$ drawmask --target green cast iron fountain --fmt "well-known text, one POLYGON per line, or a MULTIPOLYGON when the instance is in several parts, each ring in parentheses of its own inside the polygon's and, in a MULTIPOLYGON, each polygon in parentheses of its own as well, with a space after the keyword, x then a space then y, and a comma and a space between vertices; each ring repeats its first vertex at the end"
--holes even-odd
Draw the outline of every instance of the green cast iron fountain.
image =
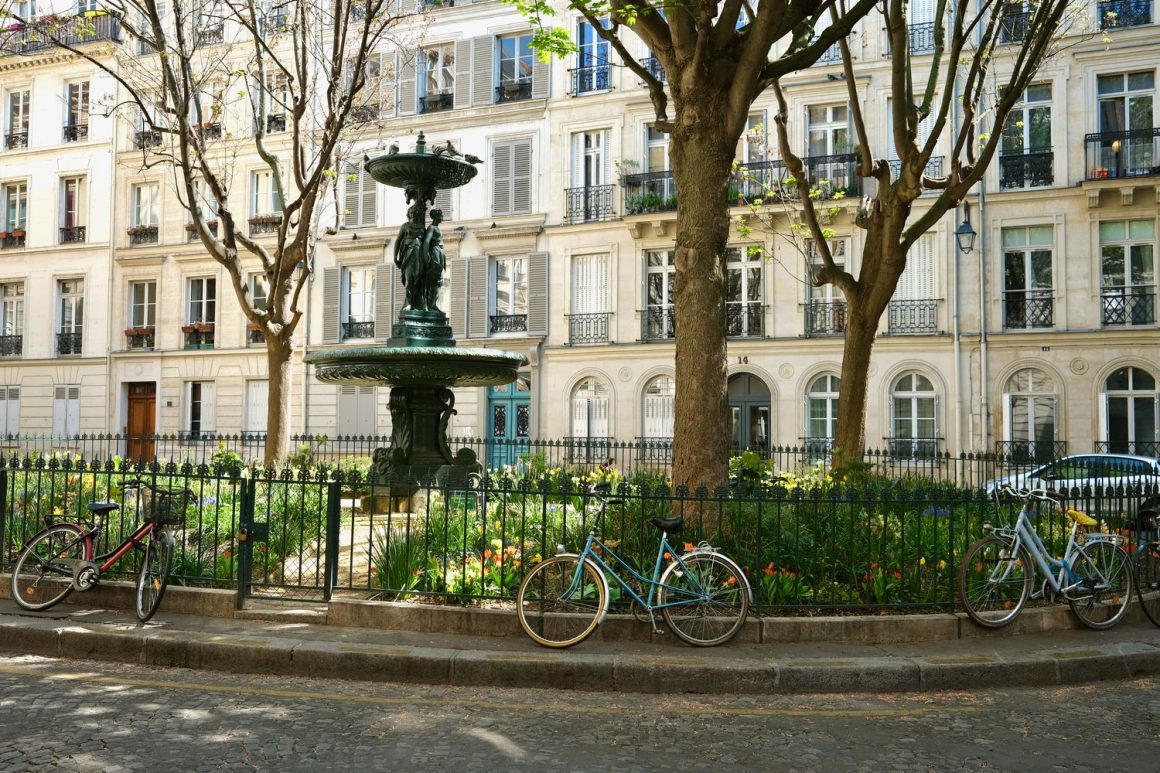
POLYGON ((443 480, 454 484, 480 468, 474 452, 465 448, 452 455, 447 438, 448 422, 455 412, 453 387, 492 386, 510 383, 529 360, 522 354, 495 349, 455 346, 446 315, 436 304, 445 266, 440 209, 427 210, 434 204, 436 191, 464 186, 476 176, 478 157, 459 155, 450 142, 429 152, 421 131, 413 153, 401 153, 395 144, 387 154, 365 160, 364 165, 375 181, 404 190, 409 214, 393 244, 394 261, 402 276, 406 301, 386 346, 346 347, 314 352, 306 358, 313 366, 320 382, 353 385, 390 385, 391 447, 374 451, 371 479, 374 484, 389 484, 394 497, 412 494, 417 481, 443 480))

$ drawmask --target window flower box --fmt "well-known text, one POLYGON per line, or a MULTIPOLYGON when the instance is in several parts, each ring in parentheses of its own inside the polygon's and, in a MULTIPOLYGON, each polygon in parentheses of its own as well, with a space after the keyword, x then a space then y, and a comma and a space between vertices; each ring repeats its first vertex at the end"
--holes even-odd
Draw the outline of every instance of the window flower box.
POLYGON ((152 335, 154 332, 154 326, 137 326, 135 327, 129 327, 124 330, 126 337, 138 337, 152 335))
POLYGON ((11 231, 11 236, 16 238, 20 238, 25 237, 26 233, 25 229, 18 228, 11 231))
POLYGON ((212 333, 215 328, 215 323, 209 322, 196 322, 185 325, 183 325, 181 329, 183 333, 189 334, 194 333, 212 333))

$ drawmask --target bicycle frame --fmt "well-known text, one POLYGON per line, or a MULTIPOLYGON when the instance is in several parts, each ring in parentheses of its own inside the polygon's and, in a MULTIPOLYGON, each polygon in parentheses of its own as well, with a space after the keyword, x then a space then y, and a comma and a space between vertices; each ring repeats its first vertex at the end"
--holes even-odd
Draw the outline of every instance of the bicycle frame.
MULTIPOLYGON (((1012 554, 1016 554, 1020 548, 1025 548, 1034 561, 1040 572, 1055 593, 1064 595, 1082 580, 1072 569, 1072 560, 1077 552, 1082 550, 1076 542, 1079 527, 1077 523, 1073 523, 1070 530, 1067 545, 1062 559, 1053 558, 1032 524, 1030 518, 1031 506, 1027 503, 1021 509, 1015 525, 1013 529, 994 529, 992 533, 1012 541, 1012 554)), ((1009 564, 1003 573, 1011 571, 1009 564)))
MULTIPOLYGON (((90 561, 98 565, 100 573, 104 573, 148 535, 158 528, 158 524, 150 521, 146 521, 116 547, 107 553, 94 556, 90 561)), ((64 524, 76 527, 81 533, 76 540, 67 545, 62 552, 66 551, 82 540, 86 543, 85 554, 89 553, 99 536, 103 526, 85 527, 78 523, 64 522, 54 522, 54 525, 64 524)))

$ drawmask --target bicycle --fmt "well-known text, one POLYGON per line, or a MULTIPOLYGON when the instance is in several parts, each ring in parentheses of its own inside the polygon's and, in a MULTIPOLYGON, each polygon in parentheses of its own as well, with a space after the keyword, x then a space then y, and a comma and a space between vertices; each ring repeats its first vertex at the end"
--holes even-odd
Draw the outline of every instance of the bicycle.
POLYGON ((1147 618, 1155 625, 1160 627, 1160 513, 1148 512, 1141 512, 1137 517, 1140 529, 1140 539, 1137 548, 1133 553, 1133 560, 1132 564, 1138 600, 1147 618))
POLYGON ((713 646, 728 642, 741 628, 752 600, 752 590, 744 573, 734 561, 704 542, 680 556, 667 539, 681 532, 683 519, 652 517, 649 522, 662 533, 651 577, 644 577, 596 535, 596 525, 602 522, 608 504, 622 504, 622 500, 608 500, 597 489, 590 493, 601 501, 600 516, 595 522, 580 553, 566 553, 561 544, 556 555, 540 563, 523 579, 517 594, 517 615, 524 632, 540 645, 556 648, 572 647, 591 635, 607 614, 610 602, 609 575, 634 603, 634 615, 643 609, 656 634, 664 633, 657 625, 656 612, 660 612, 668 629, 692 646, 713 646), (615 567, 629 574, 627 581, 615 567))
POLYGON ((45 517, 45 527, 24 545, 15 564, 11 578, 12 597, 21 608, 31 611, 44 611, 61 602, 75 590, 86 591, 98 584, 102 575, 131 550, 144 551, 137 583, 136 614, 143 624, 155 614, 165 593, 172 565, 175 540, 168 527, 184 523, 186 508, 194 496, 191 490, 161 488, 136 478, 123 483, 125 490, 136 490, 140 510, 146 520, 111 551, 96 556, 95 547, 110 513, 120 508, 116 502, 90 502, 86 508, 97 523, 58 522, 50 515, 45 517))
POLYGON ((968 548, 960 566, 959 597, 967 613, 974 622, 986 628, 998 628, 1009 624, 1020 614, 1028 599, 1067 600, 1072 612, 1084 626, 1098 630, 1110 628, 1122 619, 1130 602, 1133 580, 1129 559, 1122 547, 1123 537, 1098 533, 1085 534, 1083 528, 1097 525, 1097 521, 1084 513, 1070 509, 1065 512, 1071 526, 1063 558, 1052 557, 1032 523, 1033 500, 1054 501, 1062 499, 1061 494, 1042 489, 1024 490, 1005 485, 995 492, 997 512, 1002 494, 1012 496, 1023 502, 1014 527, 983 526, 990 533, 975 542, 968 548), (1037 569, 1045 577, 1040 589, 1033 593, 1032 588, 1037 569))

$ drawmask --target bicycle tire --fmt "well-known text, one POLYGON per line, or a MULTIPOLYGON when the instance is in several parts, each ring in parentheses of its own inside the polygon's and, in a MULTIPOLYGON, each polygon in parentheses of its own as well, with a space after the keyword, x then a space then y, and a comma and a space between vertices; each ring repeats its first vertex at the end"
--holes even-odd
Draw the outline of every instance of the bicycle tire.
POLYGON ((1144 544, 1138 553, 1134 568, 1137 598, 1146 616, 1155 626, 1160 627, 1160 542, 1151 542, 1144 544))
POLYGON ((553 648, 564 648, 580 643, 593 632, 602 618, 608 594, 606 580, 597 566, 590 560, 585 560, 579 589, 569 594, 579 561, 579 556, 563 555, 547 559, 534 568, 522 581, 517 596, 517 615, 521 626, 527 635, 541 645, 553 648))
POLYGON ((720 645, 730 640, 739 632, 746 618, 749 606, 749 586, 744 576, 733 562, 715 553, 690 553, 669 564, 661 576, 657 602, 667 627, 681 639, 690 645, 704 647, 720 645), (708 594, 708 598, 695 598, 686 603, 678 604, 678 594, 696 597, 708 594))
POLYGON ((55 524, 45 529, 31 539, 22 550, 13 568, 10 585, 12 598, 21 608, 31 611, 41 611, 51 608, 69 596, 74 589, 73 580, 73 561, 91 561, 90 546, 82 529, 72 524, 55 524))
POLYGON ((1002 627, 1012 622, 1021 612, 1032 591, 1034 570, 1027 552, 1021 546, 1016 554, 1011 553, 1012 542, 990 534, 979 539, 968 548, 960 565, 959 580, 959 599, 968 616, 979 626, 993 629, 1002 627), (1002 577, 997 577, 996 572, 1004 573, 1002 577))
POLYGON ((1095 541, 1079 547, 1072 570, 1083 579, 1083 587, 1075 588, 1066 595, 1072 612, 1083 625, 1094 630, 1105 630, 1117 624, 1126 614, 1132 595, 1132 579, 1131 562, 1124 550, 1111 542, 1095 541))
POLYGON ((159 607, 167 587, 173 560, 174 537, 165 529, 155 528, 147 543, 137 584, 136 603, 136 610, 139 620, 143 623, 151 619, 159 607))

